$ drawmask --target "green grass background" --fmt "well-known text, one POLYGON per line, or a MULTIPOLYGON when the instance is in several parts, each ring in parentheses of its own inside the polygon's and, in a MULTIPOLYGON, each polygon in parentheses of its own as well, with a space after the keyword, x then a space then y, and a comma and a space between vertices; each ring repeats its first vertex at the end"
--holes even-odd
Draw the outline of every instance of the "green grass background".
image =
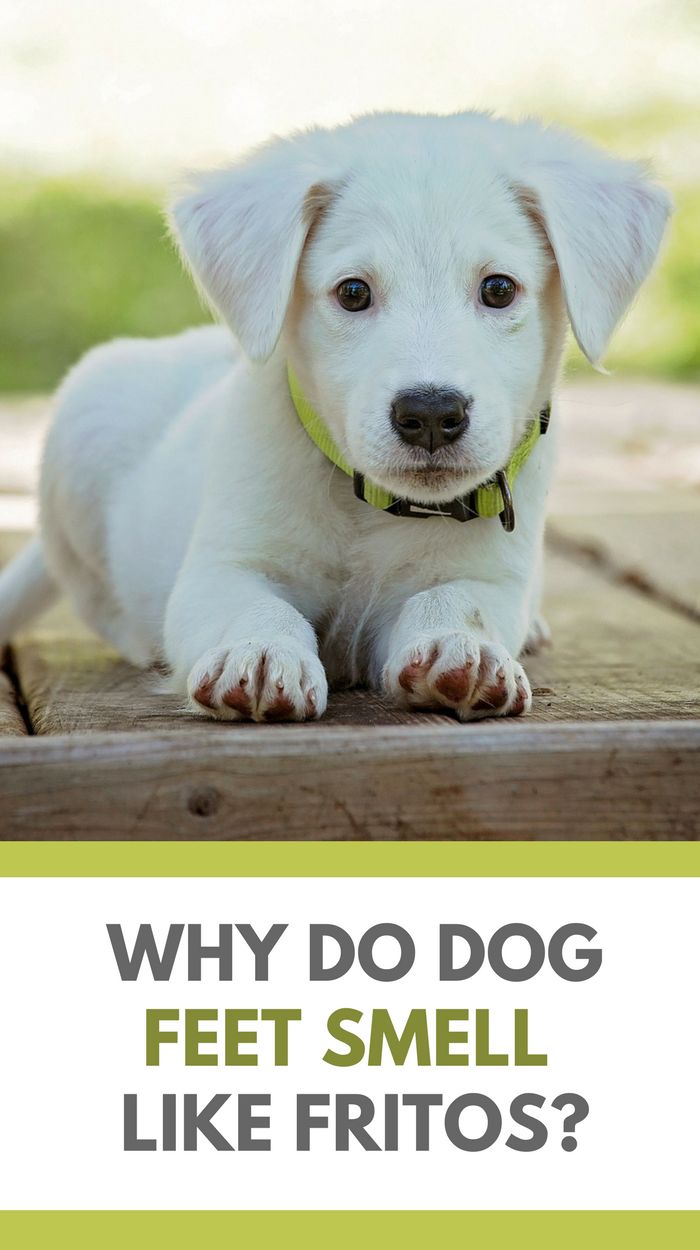
MULTIPOLYGON (((70 364, 90 345, 117 335, 160 335, 208 319, 168 239, 160 210, 163 191, 73 178, 44 178, 8 173, 0 181, 0 392, 33 392, 52 389, 70 364)), ((662 154, 657 164, 675 166, 680 176, 664 179, 674 195, 677 209, 662 259, 612 346, 605 365, 617 373, 689 380, 700 379, 700 172, 683 166, 683 147, 700 119, 663 106, 622 117, 573 122, 581 131, 616 152, 633 157, 662 154)), ((572 345, 569 356, 569 371, 590 373, 589 367, 572 345)))

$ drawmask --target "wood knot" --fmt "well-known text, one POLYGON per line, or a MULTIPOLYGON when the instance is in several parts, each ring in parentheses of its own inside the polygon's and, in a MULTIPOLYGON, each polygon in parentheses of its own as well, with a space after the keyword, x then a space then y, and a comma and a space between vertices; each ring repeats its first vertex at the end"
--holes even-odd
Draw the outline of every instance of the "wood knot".
POLYGON ((204 786, 193 790, 189 796, 187 805, 190 813, 199 817, 207 817, 212 815, 219 809, 220 795, 216 788, 209 786, 204 786))

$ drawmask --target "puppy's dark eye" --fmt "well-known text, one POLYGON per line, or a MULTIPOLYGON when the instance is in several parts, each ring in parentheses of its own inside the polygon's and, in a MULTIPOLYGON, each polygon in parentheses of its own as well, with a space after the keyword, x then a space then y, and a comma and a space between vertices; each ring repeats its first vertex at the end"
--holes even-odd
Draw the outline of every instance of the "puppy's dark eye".
POLYGON ((341 306, 348 311, 355 312, 363 311, 371 305, 371 290, 367 283, 359 279, 353 278, 341 282, 336 290, 337 299, 341 306))
POLYGON ((496 274, 489 276, 482 281, 480 289, 480 296, 483 304, 491 308, 503 308, 512 303, 516 293, 516 282, 506 275, 496 274))

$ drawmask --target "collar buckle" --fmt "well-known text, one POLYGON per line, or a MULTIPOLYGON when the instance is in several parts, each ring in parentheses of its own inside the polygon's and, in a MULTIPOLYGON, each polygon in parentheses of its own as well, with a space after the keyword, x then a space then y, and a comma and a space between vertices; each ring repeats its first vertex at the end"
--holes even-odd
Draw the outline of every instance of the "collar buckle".
POLYGON ((502 470, 495 474, 495 479, 502 497, 503 503, 503 510, 499 513, 499 518, 504 529, 508 533, 512 533, 515 528, 515 510, 511 491, 506 472, 502 470))
MULTIPOLYGON (((476 492, 472 491, 468 495, 454 499, 446 504, 439 504, 434 507, 427 505, 418 505, 403 497, 396 497, 383 511, 398 517, 426 519, 434 517, 442 517, 455 519, 461 522, 465 522, 478 516, 476 504, 476 492)), ((353 474, 354 495, 365 503, 365 477, 356 470, 353 474)))
POLYGON ((465 522, 478 516, 474 492, 455 499, 446 504, 440 504, 432 508, 425 505, 415 505, 410 500, 403 498, 398 498, 385 510, 393 515, 404 517, 421 518, 440 517, 454 519, 461 522, 465 522))
POLYGON ((364 502, 365 498, 364 494, 365 480, 364 474, 354 470, 353 475, 353 483, 354 495, 359 499, 364 502))

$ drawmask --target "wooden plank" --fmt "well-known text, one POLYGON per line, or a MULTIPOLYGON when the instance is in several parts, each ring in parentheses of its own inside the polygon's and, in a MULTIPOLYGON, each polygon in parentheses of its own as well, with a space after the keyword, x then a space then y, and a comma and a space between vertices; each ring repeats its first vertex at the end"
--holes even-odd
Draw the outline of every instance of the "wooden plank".
POLYGON ((626 495, 621 502, 621 511, 610 512, 610 499, 587 497, 584 510, 576 511, 559 511, 550 523, 550 533, 560 548, 575 549, 590 557, 620 581, 638 587, 700 620, 700 495, 679 492, 672 496, 660 492, 652 495, 626 495))
POLYGON ((700 722, 552 725, 500 722, 459 729, 393 727, 358 730, 315 726, 305 734, 279 733, 275 727, 263 727, 255 734, 221 732, 217 735, 141 733, 0 741, 0 829, 4 838, 43 839, 392 840, 434 839, 589 840, 700 838, 700 722))
POLYGON ((534 704, 530 719, 542 721, 578 719, 589 720, 675 719, 700 717, 700 625, 638 593, 618 585, 576 561, 549 554, 546 570, 545 612, 553 633, 553 646, 524 661, 534 690, 534 704))
POLYGON ((555 418, 561 430, 560 462, 550 502, 551 532, 593 555, 610 572, 696 614, 700 613, 700 566, 696 555, 700 541, 700 446, 698 440, 700 393, 698 386, 609 379, 596 383, 574 383, 563 387, 555 408, 555 418))
POLYGON ((607 511, 611 510, 610 502, 637 491, 650 495, 657 490, 697 490, 700 485, 700 458, 698 454, 698 415, 700 411, 700 388, 696 385, 681 385, 641 380, 605 378, 592 382, 571 382, 563 387, 555 399, 553 419, 561 433, 559 468, 551 502, 551 511, 557 513, 562 505, 566 507, 570 491, 606 491, 607 511))
POLYGON ((3 663, 4 657, 2 649, 0 649, 0 738, 12 736, 27 736, 27 728, 19 709, 14 685, 6 671, 3 671, 3 663))
MULTIPOLYGON (((577 561, 551 556, 547 570, 547 612, 555 643, 540 656, 525 661, 535 694, 529 719, 541 722, 576 719, 626 720, 695 717, 700 713, 700 627, 679 614, 614 583, 577 561)), ((50 734, 144 730, 182 732, 194 728, 200 735, 218 731, 218 726, 183 715, 178 697, 156 694, 154 679, 132 668, 76 620, 64 604, 45 616, 14 647, 15 662, 35 733, 50 734)), ((456 726, 449 717, 399 712, 377 696, 367 692, 333 694, 324 724, 371 726, 397 724, 456 726)), ((258 726, 227 725, 226 732, 258 732, 258 726)), ((312 726, 284 726, 286 731, 307 732, 312 726)))
MULTIPOLYGON (((577 719, 624 720, 696 717, 700 712, 700 627, 677 614, 614 585, 574 563, 555 557, 549 562, 547 609, 555 643, 540 656, 524 661, 534 690, 533 707, 528 719, 543 722, 577 719)), ((179 697, 157 693, 153 676, 133 669, 106 646, 67 621, 68 633, 62 636, 46 626, 17 642, 14 651, 16 667, 36 734, 130 732, 136 729, 183 732, 193 727, 202 735, 217 728, 207 721, 197 722, 182 712, 179 697)), ((401 712, 372 692, 333 693, 324 724, 368 726, 421 723, 455 725, 450 717, 401 712)), ((228 732, 257 732, 257 726, 227 725, 228 732)), ((288 731, 306 732, 311 726, 285 726, 288 731)))
MULTIPOLYGON (((142 730, 195 733, 199 736, 221 732, 258 732, 263 726, 251 724, 221 724, 183 712, 182 697, 158 692, 156 675, 135 669, 98 641, 81 644, 72 638, 20 638, 12 651, 35 734, 41 735, 109 732, 119 734, 142 730)), ((322 724, 372 726, 412 723, 414 716, 392 706, 377 694, 368 691, 334 692, 322 724)), ((311 722, 302 724, 282 724, 278 727, 286 732, 306 732, 313 726, 311 722)), ((440 722, 445 718, 428 716, 428 720, 440 722)))

